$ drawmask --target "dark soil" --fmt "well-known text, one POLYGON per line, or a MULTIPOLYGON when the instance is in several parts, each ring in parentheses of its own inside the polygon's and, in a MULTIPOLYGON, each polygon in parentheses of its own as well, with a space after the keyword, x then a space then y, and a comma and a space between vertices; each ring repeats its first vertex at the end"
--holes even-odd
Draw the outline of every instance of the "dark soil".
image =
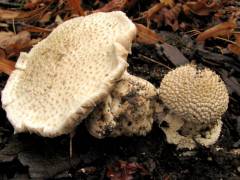
MULTIPOLYGON (((128 58, 129 67, 128 69, 130 73, 143 78, 149 81, 158 87, 164 75, 172 68, 185 63, 193 61, 199 65, 208 67, 216 71, 223 79, 227 85, 231 96, 228 110, 222 119, 224 123, 220 138, 217 143, 209 148, 199 146, 196 150, 191 151, 185 150, 176 150, 176 146, 168 144, 164 134, 158 126, 158 124, 154 124, 153 129, 146 137, 129 137, 107 138, 102 140, 96 139, 87 133, 84 123, 80 124, 73 139, 73 157, 69 158, 69 136, 63 136, 53 139, 43 138, 36 135, 22 134, 14 135, 12 127, 6 117, 4 110, 0 108, 0 179, 95 179, 99 180, 104 179, 118 179, 122 180, 135 179, 161 179, 165 180, 184 179, 214 179, 212 180, 220 179, 235 180, 240 179, 240 79, 240 57, 233 54, 220 54, 215 46, 216 43, 225 44, 222 41, 218 42, 215 40, 211 42, 207 42, 204 47, 197 44, 194 39, 181 30, 174 32, 167 27, 158 28, 154 23, 150 27, 164 37, 166 43, 172 45, 170 51, 168 45, 158 43, 151 45, 145 45, 135 42, 132 48, 132 53, 128 58), (171 57, 173 51, 179 55, 176 57, 171 57)), ((140 12, 147 10, 154 1, 145 2, 140 0, 135 7, 127 11, 130 16, 138 16, 140 12)), ((211 19, 194 16, 185 18, 185 22, 189 21, 194 24, 200 27, 204 25, 206 20, 210 23, 211 19)), ((0 90, 2 90, 8 78, 4 73, 0 73, 0 90)), ((83 4, 87 7, 94 7, 92 1, 88 1, 83 4)))

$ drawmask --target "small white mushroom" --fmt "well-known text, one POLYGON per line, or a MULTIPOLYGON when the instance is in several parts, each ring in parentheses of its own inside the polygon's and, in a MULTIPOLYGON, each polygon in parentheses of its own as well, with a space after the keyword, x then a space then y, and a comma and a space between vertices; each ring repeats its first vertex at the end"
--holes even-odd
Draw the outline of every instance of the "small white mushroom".
POLYGON ((87 120, 87 127, 90 133, 95 137, 99 138, 103 138, 109 136, 114 137, 122 135, 130 136, 135 135, 145 135, 152 129, 153 117, 155 102, 157 94, 156 88, 149 82, 143 79, 134 76, 127 73, 125 73, 120 81, 116 85, 111 93, 107 98, 101 105, 97 107, 87 120))
POLYGON ((80 17, 69 20, 60 25, 45 39, 33 47, 29 53, 21 53, 16 65, 16 70, 13 71, 2 93, 2 104, 7 113, 7 117, 13 126, 16 132, 33 132, 42 136, 51 137, 69 133, 88 115, 97 104, 104 99, 125 71, 127 67, 126 59, 131 47, 131 43, 136 34, 136 27, 127 17, 123 12, 116 11, 108 13, 97 13, 84 17, 80 17))
POLYGON ((205 146, 208 146, 215 143, 220 135, 222 124, 221 117, 226 110, 227 110, 229 98, 227 89, 224 83, 216 73, 207 68, 203 69, 199 69, 194 65, 189 64, 177 68, 171 71, 163 78, 159 91, 160 98, 164 104, 170 111, 163 119, 168 123, 169 127, 162 127, 167 137, 167 142, 176 144, 180 148, 186 148, 193 149, 196 145, 195 141, 205 146))

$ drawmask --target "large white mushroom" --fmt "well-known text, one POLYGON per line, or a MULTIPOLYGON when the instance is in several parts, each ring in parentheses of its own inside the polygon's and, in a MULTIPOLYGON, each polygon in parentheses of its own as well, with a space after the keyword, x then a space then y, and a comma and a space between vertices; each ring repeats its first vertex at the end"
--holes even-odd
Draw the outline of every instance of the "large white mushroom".
POLYGON ((14 128, 15 132, 30 132, 36 133, 42 136, 51 137, 69 133, 90 113, 97 104, 107 97, 107 95, 125 71, 127 67, 126 59, 131 47, 131 43, 136 34, 136 27, 127 17, 123 12, 116 11, 108 13, 97 13, 84 17, 80 17, 69 20, 60 25, 45 39, 33 47, 29 53, 21 53, 16 65, 16 70, 13 71, 2 93, 2 104, 7 113, 7 116, 14 128))
POLYGON ((216 73, 207 68, 199 69, 194 65, 188 64, 187 65, 181 66, 169 72, 162 80, 159 90, 159 94, 160 98, 166 107, 170 110, 163 119, 167 123, 169 127, 162 127, 162 128, 166 135, 168 142, 175 144, 180 148, 186 148, 193 149, 196 145, 195 141, 205 146, 213 145, 217 140, 220 134, 222 125, 221 117, 226 110, 227 110, 229 98, 227 89, 224 83, 216 73))

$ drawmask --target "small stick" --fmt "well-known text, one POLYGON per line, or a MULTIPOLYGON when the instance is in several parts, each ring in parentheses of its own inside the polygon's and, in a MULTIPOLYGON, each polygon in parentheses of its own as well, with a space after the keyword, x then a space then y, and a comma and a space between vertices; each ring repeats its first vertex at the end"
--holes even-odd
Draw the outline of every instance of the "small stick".
POLYGON ((72 149, 73 143, 72 142, 74 135, 75 137, 76 132, 74 129, 70 134, 70 141, 69 146, 69 150, 70 160, 72 158, 73 152, 73 147, 72 149))
POLYGON ((15 25, 15 21, 16 20, 12 19, 12 25, 14 33, 17 34, 16 31, 15 25))
POLYGON ((240 48, 240 47, 236 42, 223 38, 219 37, 215 37, 215 39, 217 39, 222 40, 235 45, 240 48))
POLYGON ((170 70, 172 70, 172 69, 164 64, 157 61, 144 55, 140 54, 139 53, 140 57, 142 57, 152 62, 164 67, 170 70))

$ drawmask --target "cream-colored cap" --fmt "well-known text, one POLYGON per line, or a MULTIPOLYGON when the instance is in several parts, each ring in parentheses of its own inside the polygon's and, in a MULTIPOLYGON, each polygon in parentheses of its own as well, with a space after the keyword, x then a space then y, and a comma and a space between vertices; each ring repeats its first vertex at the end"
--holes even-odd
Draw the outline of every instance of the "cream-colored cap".
POLYGON ((127 56, 131 48, 131 43, 136 34, 136 27, 127 17, 123 12, 117 11, 108 13, 96 13, 88 16, 75 18, 67 21, 60 25, 45 39, 33 47, 29 53, 21 53, 16 65, 16 69, 11 75, 2 93, 2 99, 3 108, 6 110, 8 119, 14 127, 15 132, 31 132, 36 133, 42 136, 53 137, 71 132, 92 110, 97 104, 104 99, 125 71, 128 65, 126 61, 127 56))

